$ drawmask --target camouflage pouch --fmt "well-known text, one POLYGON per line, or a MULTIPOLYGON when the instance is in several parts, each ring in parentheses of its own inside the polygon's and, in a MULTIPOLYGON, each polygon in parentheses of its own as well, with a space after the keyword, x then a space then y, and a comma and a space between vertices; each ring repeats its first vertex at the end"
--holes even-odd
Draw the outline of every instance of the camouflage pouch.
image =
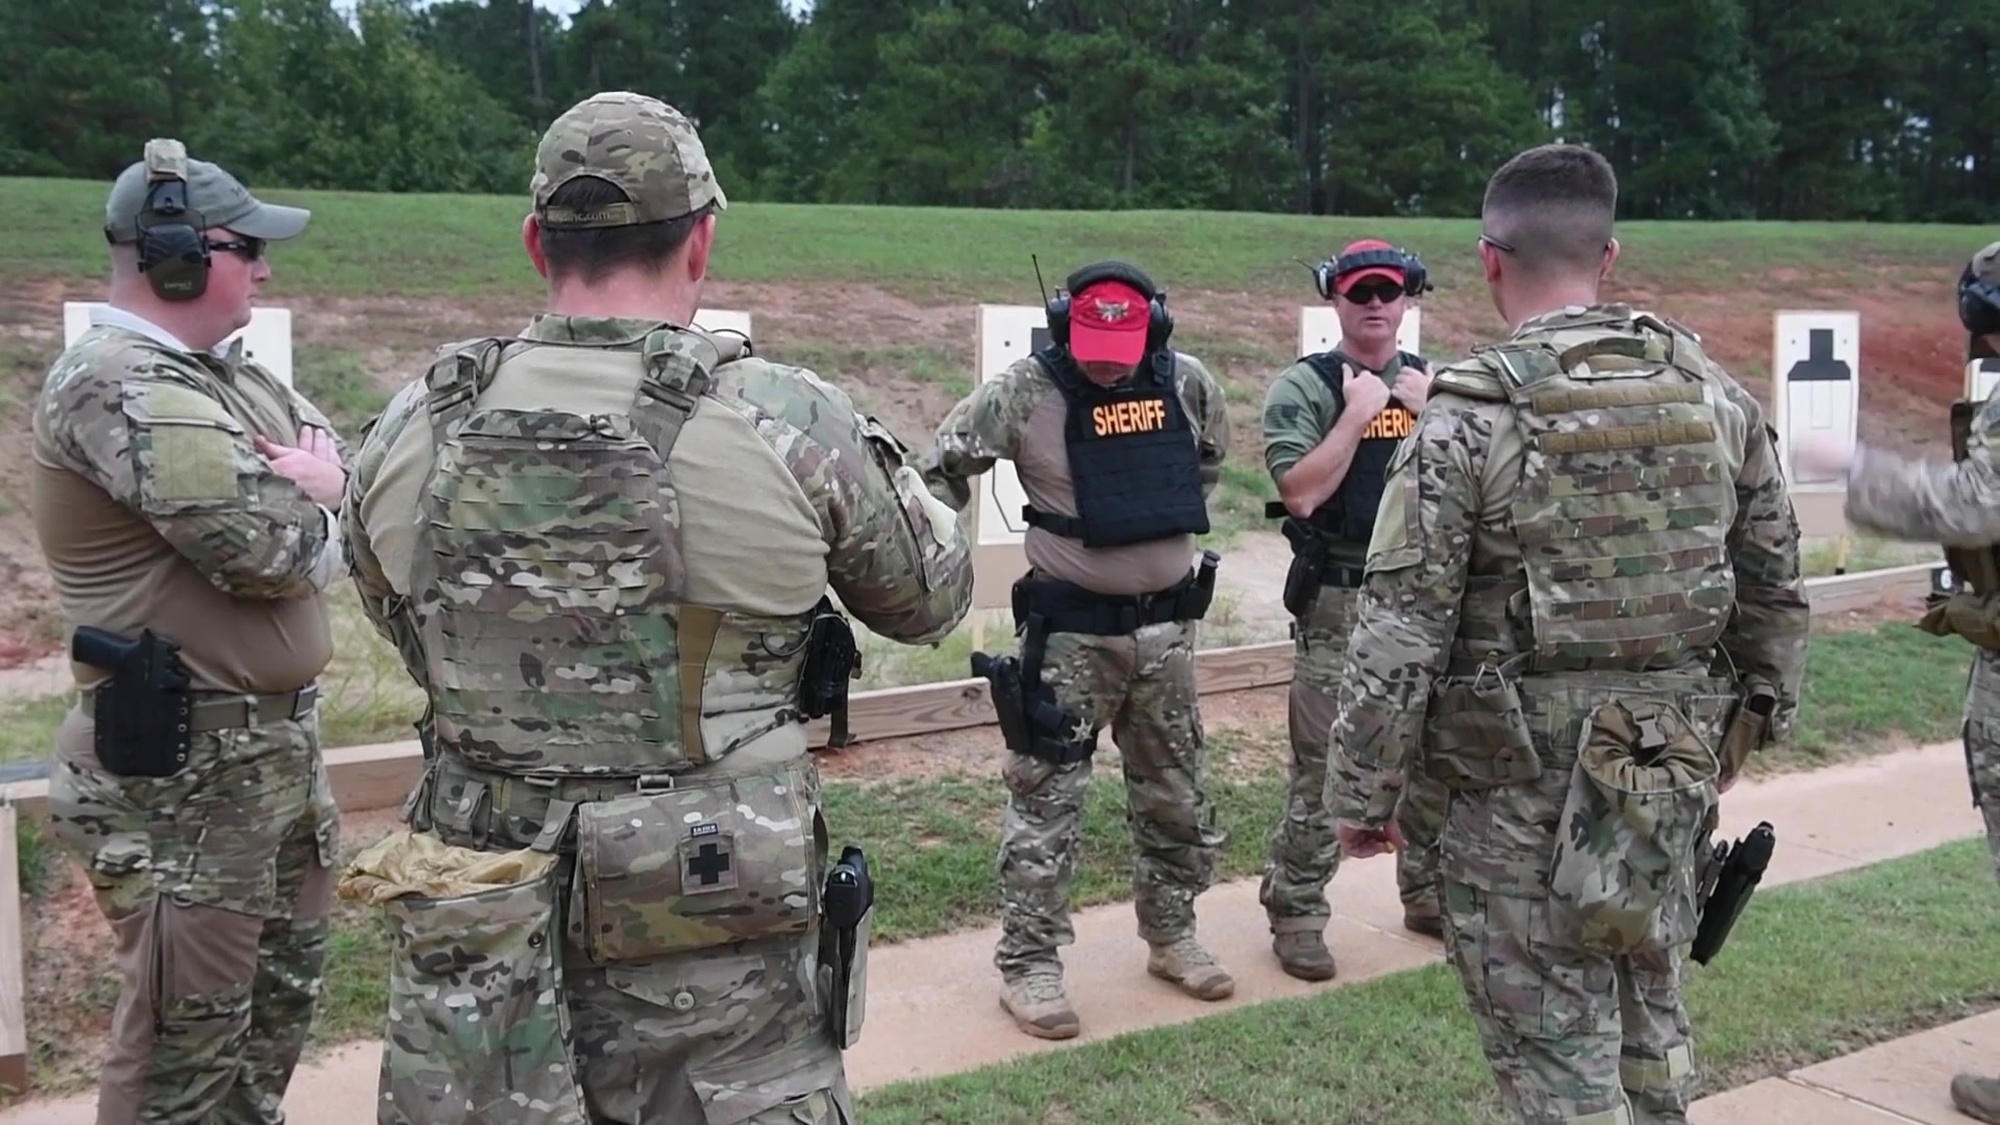
POLYGON ((826 872, 826 843, 820 834, 816 772, 808 762, 769 772, 731 778, 687 778, 674 789, 583 804, 577 809, 577 903, 570 932, 596 964, 636 961, 758 938, 808 933, 817 922, 826 872))
POLYGON ((1576 761, 1560 818, 1550 872, 1551 917, 1558 933, 1568 932, 1582 951, 1610 956, 1661 950, 1691 940, 1698 926, 1697 884, 1703 848, 1717 804, 1714 786, 1721 766, 1709 743, 1677 706, 1659 699, 1608 702, 1596 708, 1583 725, 1576 761))
POLYGON ((589 1125, 571 1051, 571 1030, 562 970, 560 902, 565 865, 552 853, 529 848, 493 854, 447 845, 435 837, 402 830, 361 851, 349 864, 337 888, 341 898, 384 906, 392 922, 388 1010, 376 1121, 382 1125, 460 1125, 530 1120, 539 1125, 589 1125))
POLYGON ((1431 778, 1454 790, 1473 790, 1528 783, 1540 778, 1542 769, 1515 680, 1498 668, 1487 665, 1472 676, 1444 679, 1436 693, 1425 729, 1425 769, 1431 778))
POLYGON ((1927 632, 1939 636, 1958 636, 1981 648, 2000 649, 2000 594, 1981 595, 1967 591, 1945 597, 1931 605, 1917 626, 1927 632))

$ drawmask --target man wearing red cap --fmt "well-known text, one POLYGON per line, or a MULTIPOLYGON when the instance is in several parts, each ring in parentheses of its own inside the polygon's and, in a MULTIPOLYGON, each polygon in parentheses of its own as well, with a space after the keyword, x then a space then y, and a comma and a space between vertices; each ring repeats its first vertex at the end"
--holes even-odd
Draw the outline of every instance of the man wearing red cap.
MULTIPOLYGON (((1267 506, 1267 515, 1280 518, 1295 555, 1284 590, 1284 604, 1293 617, 1295 664, 1288 705, 1292 760, 1286 810, 1272 832, 1260 899, 1270 920, 1274 952, 1286 973, 1305 980, 1329 980, 1337 969, 1323 937, 1331 913, 1325 889, 1339 867, 1340 852, 1324 797, 1328 743, 1355 600, 1390 459, 1425 403, 1430 379, 1426 360, 1399 349, 1396 337, 1410 301, 1429 287, 1421 262, 1383 241, 1355 241, 1314 271, 1320 295, 1334 304, 1343 332, 1335 349, 1303 357, 1280 374, 1267 393, 1263 416, 1265 462, 1282 499, 1267 506)), ((1401 856, 1398 873, 1406 928, 1434 936, 1440 933, 1433 848, 1442 814, 1442 790, 1419 777, 1405 792, 1398 819, 1411 848, 1401 856)))
POLYGON ((1195 689, 1193 637, 1212 596, 1215 554, 1197 551, 1195 537, 1210 530, 1206 505, 1227 452, 1228 425, 1221 387, 1198 360, 1167 345, 1171 327, 1163 293, 1139 269, 1106 261, 1074 272, 1049 307, 1049 343, 961 401, 941 425, 923 475, 934 493, 958 510, 970 502, 971 478, 1004 459, 1014 462, 1027 498, 1025 550, 1031 570, 1013 588, 1020 656, 992 660, 975 653, 974 670, 994 681, 994 701, 1010 753, 1001 775, 1010 793, 999 860, 1003 915, 995 962, 1003 977, 1002 1003, 1026 1033, 1045 1038, 1075 1037, 1080 1024, 1066 997, 1058 948, 1074 941, 1067 908, 1097 733, 1108 724, 1121 754, 1135 843, 1134 890, 1139 932, 1152 948, 1147 970, 1205 1001, 1230 996, 1234 981, 1196 941, 1193 899, 1210 885, 1222 840, 1203 789, 1203 739, 1195 689))

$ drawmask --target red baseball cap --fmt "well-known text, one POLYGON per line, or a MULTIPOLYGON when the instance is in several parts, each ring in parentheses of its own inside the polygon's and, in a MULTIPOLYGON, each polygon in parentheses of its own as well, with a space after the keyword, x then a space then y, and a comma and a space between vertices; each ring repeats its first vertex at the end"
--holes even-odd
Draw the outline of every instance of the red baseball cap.
POLYGON ((1088 284, 1070 297, 1069 351, 1078 362, 1113 362, 1128 365, 1136 364, 1144 354, 1150 317, 1149 300, 1139 289, 1124 281, 1108 279, 1088 284))
MULTIPOLYGON (((1406 283, 1405 271, 1399 267, 1387 265, 1371 265, 1343 274, 1336 274, 1334 286, 1335 292, 1345 295, 1357 284, 1369 278, 1384 278, 1400 284, 1406 283)), ((1373 239, 1354 242, 1343 249, 1335 260, 1335 269, 1339 268, 1340 261, 1350 256, 1370 251, 1393 251, 1394 247, 1390 243, 1373 239)))

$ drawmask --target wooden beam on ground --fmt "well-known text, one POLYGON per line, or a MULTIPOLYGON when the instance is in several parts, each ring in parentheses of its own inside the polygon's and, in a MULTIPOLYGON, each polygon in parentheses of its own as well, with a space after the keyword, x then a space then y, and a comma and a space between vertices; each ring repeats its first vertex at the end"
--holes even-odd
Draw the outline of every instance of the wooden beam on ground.
MULTIPOLYGON (((862 743, 981 727, 995 722, 985 679, 973 678, 855 693, 849 700, 849 729, 856 742, 862 743)), ((343 810, 356 812, 399 807, 415 783, 422 760, 418 743, 410 741, 331 749, 324 754, 335 797, 343 810)), ((1929 591, 1932 565, 1927 563, 1807 580, 1807 590, 1815 615, 1864 610, 1883 603, 1920 598, 1929 591)), ((1288 641, 1200 651, 1195 658, 1198 690, 1203 695, 1287 684, 1292 674, 1292 644, 1288 641)), ((30 817, 45 816, 47 782, 38 780, 0 787, 30 817)), ((822 720, 807 725, 808 742, 815 748, 825 746, 829 724, 822 720)))
POLYGON ((18 855, 17 809, 11 804, 0 802, 0 1090, 16 1096, 28 1090, 28 1046, 25 1027, 25 1004, 21 894, 18 855))

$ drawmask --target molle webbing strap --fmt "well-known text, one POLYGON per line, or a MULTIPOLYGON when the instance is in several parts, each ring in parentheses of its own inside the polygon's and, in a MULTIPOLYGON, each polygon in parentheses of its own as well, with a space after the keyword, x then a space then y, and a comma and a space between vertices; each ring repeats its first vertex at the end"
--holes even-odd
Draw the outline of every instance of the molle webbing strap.
POLYGON ((721 364, 720 350, 714 342, 698 332, 667 327, 649 334, 641 347, 645 368, 632 407, 633 426, 645 437, 663 463, 667 461, 683 427, 696 408, 697 399, 709 389, 712 371, 721 364))

